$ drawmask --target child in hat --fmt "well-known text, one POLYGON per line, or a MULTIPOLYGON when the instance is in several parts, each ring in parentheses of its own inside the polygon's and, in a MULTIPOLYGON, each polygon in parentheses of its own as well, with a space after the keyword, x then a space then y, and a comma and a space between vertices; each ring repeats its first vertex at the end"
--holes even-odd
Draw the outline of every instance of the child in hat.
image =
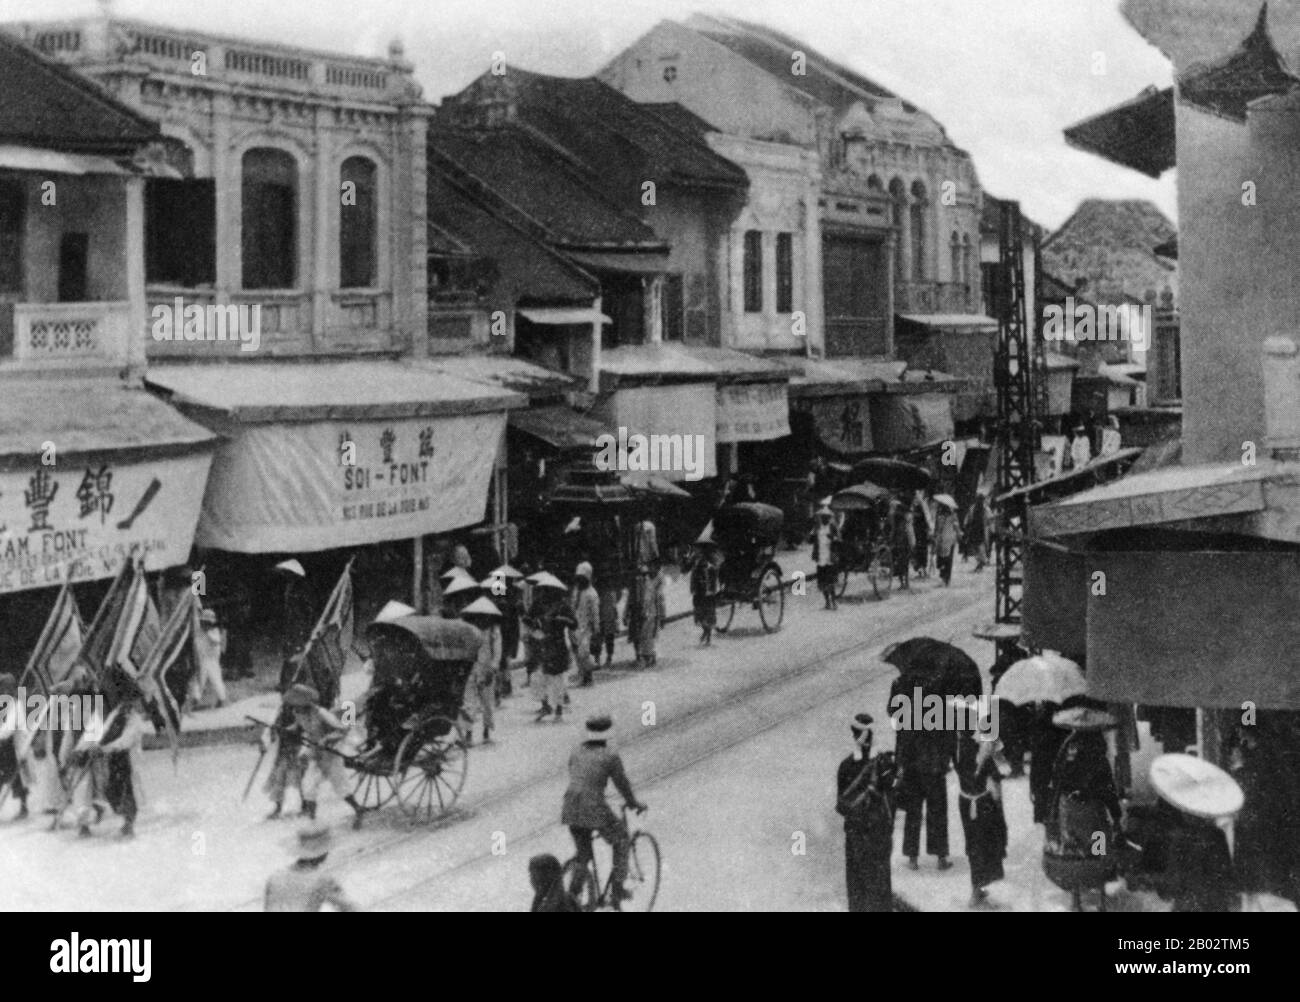
POLYGON ((319 912, 327 903, 339 911, 356 911, 356 907, 333 876, 319 872, 330 851, 332 838, 328 827, 314 824, 301 830, 296 839, 296 862, 291 866, 273 875, 267 882, 264 894, 264 912, 319 912))

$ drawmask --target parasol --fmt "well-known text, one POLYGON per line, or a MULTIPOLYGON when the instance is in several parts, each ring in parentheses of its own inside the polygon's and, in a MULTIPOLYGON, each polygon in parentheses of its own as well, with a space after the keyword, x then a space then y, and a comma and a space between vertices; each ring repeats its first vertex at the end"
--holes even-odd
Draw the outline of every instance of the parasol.
POLYGON ((836 511, 854 511, 871 510, 879 501, 887 499, 891 496, 889 491, 884 488, 872 483, 864 483, 843 489, 835 494, 830 500, 829 507, 836 511))
POLYGON ((447 571, 440 575, 439 580, 445 583, 453 580, 462 579, 468 579, 472 581, 473 577, 465 568, 458 566, 453 566, 447 571))
POLYGON ((927 637, 916 637, 892 645, 882 652, 880 660, 898 667, 902 681, 936 689, 943 694, 952 696, 979 695, 983 694, 983 682, 978 666, 965 652, 951 644, 927 637))
POLYGON ((1015 662, 998 682, 998 694, 1016 705, 1047 702, 1060 704, 1070 697, 1086 694, 1087 682, 1076 663, 1054 652, 1047 651, 1015 662))
POLYGON ((1225 771, 1209 762, 1191 755, 1178 753, 1159 755, 1150 766, 1150 779, 1153 787, 1161 798, 1183 812, 1200 818, 1215 819, 1235 815, 1244 805, 1244 794, 1237 782, 1225 771))
POLYGON ((891 490, 907 491, 928 489, 932 483, 932 477, 928 471, 914 464, 900 460, 881 457, 864 459, 852 467, 853 476, 891 490))
POLYGON ((956 511, 958 507, 957 502, 948 494, 942 493, 934 496, 933 500, 936 504, 941 505, 950 509, 956 511))

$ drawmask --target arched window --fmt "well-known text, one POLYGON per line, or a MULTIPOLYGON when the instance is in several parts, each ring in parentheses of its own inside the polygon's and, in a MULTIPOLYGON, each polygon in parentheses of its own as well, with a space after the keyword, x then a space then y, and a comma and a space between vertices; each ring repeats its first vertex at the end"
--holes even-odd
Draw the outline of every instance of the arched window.
POLYGON ((884 188, 881 180, 878 175, 873 174, 868 177, 867 186, 870 191, 877 192, 883 192, 884 188))
POLYGON ((918 180, 912 185, 911 226, 912 273, 914 280, 920 281, 926 277, 927 248, 926 243, 926 214, 928 210, 928 200, 925 186, 918 180))
POLYGON ((294 288, 297 281, 297 162, 288 152, 269 148, 256 148, 246 151, 242 159, 242 286, 245 290, 294 288))
POLYGON ((951 281, 955 283, 964 283, 966 278, 963 269, 964 264, 961 253, 961 244, 959 235, 955 230, 951 236, 950 245, 951 281))
POLYGON ((906 280, 907 266, 903 244, 906 203, 906 189, 901 179, 895 177, 889 184, 889 192, 891 200, 891 225, 895 233, 896 244, 895 255, 895 277, 898 282, 906 280))
POLYGON ((340 174, 341 194, 339 237, 340 288, 369 288, 377 285, 377 169, 373 161, 361 156, 352 156, 343 161, 340 174))
POLYGON ((151 177, 145 180, 144 210, 145 278, 147 284, 177 286, 190 289, 212 286, 216 280, 216 191, 214 179, 194 177, 194 151, 180 140, 168 139, 161 145, 165 160, 181 177, 151 177))

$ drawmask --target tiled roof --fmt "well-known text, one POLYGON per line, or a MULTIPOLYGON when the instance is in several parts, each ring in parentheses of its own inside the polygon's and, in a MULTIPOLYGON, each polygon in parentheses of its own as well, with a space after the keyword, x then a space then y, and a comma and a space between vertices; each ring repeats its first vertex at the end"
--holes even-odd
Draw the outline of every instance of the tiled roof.
MULTIPOLYGON (((1230 55, 1251 34, 1259 19, 1262 0, 1124 0, 1120 10, 1138 32, 1171 59, 1180 72, 1197 63, 1215 63, 1230 55)), ((1278 50, 1294 70, 1300 67, 1300 0, 1268 0, 1267 29, 1278 50)))
POLYGON ((446 174, 431 164, 428 173, 428 212, 430 223, 459 244, 468 243, 474 251, 495 260, 500 272, 515 283, 515 294, 520 302, 540 304, 571 303, 588 304, 600 292, 597 281, 462 189, 446 174))
POLYGON ((699 135, 720 131, 715 127, 678 102, 646 102, 640 106, 652 112, 679 130, 699 135))
POLYGON ((429 129, 429 162, 451 172, 466 187, 483 186, 485 195, 499 198, 539 229, 539 235, 558 245, 589 248, 642 246, 662 250, 663 244, 653 231, 632 214, 613 205, 591 186, 586 176, 555 149, 517 125, 482 128, 450 126, 435 122, 429 129))
POLYGON ((110 96, 102 88, 71 70, 50 61, 0 29, 0 141, 66 152, 97 153, 113 156, 130 156, 141 146, 161 137, 156 124, 110 96))
POLYGON ((711 150, 701 133, 642 106, 604 82, 594 78, 562 78, 512 69, 519 117, 587 165, 595 183, 618 199, 631 198, 633 206, 640 206, 641 184, 647 180, 745 190, 749 184, 745 171, 711 150))
POLYGON ((1146 301, 1148 291, 1153 290, 1158 294, 1166 287, 1177 293, 1177 271, 1170 262, 1156 254, 1154 248, 1176 235, 1176 228, 1153 203, 1147 201, 1090 199, 1084 201, 1066 223, 1043 243, 1043 268, 1065 281, 1077 284, 1080 278, 1087 278, 1087 284, 1078 290, 1080 294, 1096 304, 1117 304, 1129 297, 1139 302, 1146 301))

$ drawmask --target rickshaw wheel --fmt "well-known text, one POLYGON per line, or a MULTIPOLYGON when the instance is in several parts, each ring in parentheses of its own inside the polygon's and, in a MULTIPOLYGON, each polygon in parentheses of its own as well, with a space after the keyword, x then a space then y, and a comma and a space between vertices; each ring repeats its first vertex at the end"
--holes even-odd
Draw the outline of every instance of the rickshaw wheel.
POLYGON ((464 736, 458 724, 447 717, 433 717, 422 727, 409 733, 403 740, 395 757, 392 782, 402 809, 412 821, 430 821, 450 809, 460 794, 467 774, 468 751, 464 736), (442 736, 433 736, 435 731, 443 731, 442 736))
POLYGON ((881 599, 891 591, 893 585, 892 550, 887 544, 881 544, 874 552, 868 573, 870 578, 875 599, 881 599))
POLYGON ((719 615, 716 627, 717 632, 722 633, 726 633, 730 628, 735 616, 736 610, 736 602, 730 601, 725 604, 725 611, 719 615))
POLYGON ((359 771, 353 793, 353 797, 360 806, 367 810, 375 810, 383 806, 391 800, 396 792, 391 776, 385 773, 359 771))
POLYGON ((777 565, 771 564, 764 571, 759 583, 757 606, 765 632, 772 632, 779 628, 783 620, 785 597, 781 571, 777 565))

